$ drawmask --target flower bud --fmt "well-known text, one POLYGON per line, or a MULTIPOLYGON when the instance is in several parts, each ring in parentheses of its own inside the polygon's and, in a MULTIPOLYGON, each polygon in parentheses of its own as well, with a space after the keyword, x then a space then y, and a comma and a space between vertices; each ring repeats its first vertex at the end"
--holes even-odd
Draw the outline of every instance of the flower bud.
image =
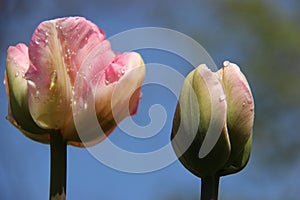
MULTIPOLYGON (((105 38, 104 32, 91 22, 81 17, 68 17, 42 22, 34 32, 28 48, 23 43, 9 48, 7 57, 6 86, 10 104, 9 118, 11 122, 24 132, 25 131, 31 134, 42 134, 49 143, 49 133, 53 130, 59 130, 65 140, 72 145, 81 146, 81 140, 75 127, 72 106, 76 104, 81 107, 95 107, 95 114, 105 134, 111 133, 118 123, 127 116, 135 114, 140 98, 140 87, 145 75, 145 69, 143 61, 140 55, 136 53, 115 54, 112 50, 110 44, 105 38), (111 95, 119 84, 122 84, 122 95, 116 96, 111 95), (93 105, 89 105, 84 101, 92 94, 95 100, 93 105), (124 106, 115 108, 111 106, 117 96, 117 102, 124 106), (130 112, 123 111, 123 107, 129 107, 130 112), (85 80, 83 84, 74 85, 79 81, 85 80), (119 114, 111 115, 113 109, 119 114)), ((88 137, 86 142, 92 144, 99 142, 99 135, 95 134, 88 137)))
POLYGON ((225 175, 239 171, 244 167, 249 159, 254 112, 253 111, 253 100, 249 86, 244 76, 236 65, 225 62, 227 65, 215 73, 211 72, 205 65, 201 65, 190 73, 185 80, 180 96, 173 120, 173 127, 171 136, 173 148, 181 163, 191 172, 197 176, 202 178, 217 175, 225 175))

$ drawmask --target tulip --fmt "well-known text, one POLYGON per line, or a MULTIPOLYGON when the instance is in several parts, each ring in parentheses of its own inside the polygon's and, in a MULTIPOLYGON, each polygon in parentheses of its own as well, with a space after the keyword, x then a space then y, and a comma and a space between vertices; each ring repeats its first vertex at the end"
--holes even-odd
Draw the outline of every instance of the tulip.
MULTIPOLYGON (((24 134, 35 141, 51 144, 51 157, 58 153, 52 152, 52 145, 54 149, 66 149, 58 146, 68 144, 79 147, 97 144, 113 131, 117 124, 126 117, 136 113, 141 95, 140 88, 145 75, 145 69, 143 61, 140 55, 134 52, 121 54, 115 54, 112 50, 109 42, 105 38, 104 32, 91 22, 81 17, 66 17, 42 22, 34 32, 28 47, 22 43, 8 48, 6 65, 5 82, 6 91, 9 101, 8 115, 7 119, 24 134), (76 129, 73 110, 76 106, 83 107, 94 107, 97 119, 104 133, 90 133, 85 137, 80 137, 76 129), (85 102, 91 95, 95 104, 91 105, 85 102), (116 92, 120 95, 112 95, 116 92)), ((65 160, 56 157, 53 161, 54 165, 65 160)), ((49 192, 53 195, 57 197, 57 193, 49 192)), ((88 120, 81 120, 82 125, 88 120)), ((63 196, 61 190, 58 195, 63 196)), ((81 116, 81 112, 75 114, 81 116)))
POLYGON ((187 76, 183 86, 173 120, 173 127, 171 136, 173 148, 181 163, 192 173, 202 179, 202 199, 217 199, 219 178, 226 175, 238 172, 245 167, 249 159, 251 148, 252 134, 252 130, 254 118, 254 103, 249 84, 237 65, 225 60, 223 67, 217 72, 213 72, 204 65, 200 65, 187 76))

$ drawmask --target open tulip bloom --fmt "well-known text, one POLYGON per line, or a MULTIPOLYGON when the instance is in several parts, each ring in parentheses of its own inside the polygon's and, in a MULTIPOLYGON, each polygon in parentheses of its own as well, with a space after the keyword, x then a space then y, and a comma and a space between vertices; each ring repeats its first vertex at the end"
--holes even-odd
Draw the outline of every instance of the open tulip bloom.
POLYGON ((245 77, 240 70, 238 66, 225 60, 222 68, 217 72, 213 72, 204 65, 200 65, 188 75, 183 85, 181 93, 174 117, 172 133, 171 137, 174 150, 180 161, 190 172, 202 179, 201 200, 216 200, 218 197, 218 186, 220 176, 236 173, 244 168, 249 159, 251 149, 252 135, 252 131, 254 116, 254 103, 250 88, 245 77))
POLYGON ((6 90, 9 101, 8 120, 24 134, 31 139, 44 143, 50 143, 51 151, 51 166, 50 199, 65 199, 66 173, 66 144, 80 147, 97 144, 113 131, 119 122, 126 117, 136 113, 141 95, 140 90, 145 74, 145 69, 143 61, 140 55, 134 52, 121 54, 115 54, 112 50, 110 44, 105 38, 104 32, 91 22, 81 17, 68 17, 42 22, 34 32, 28 47, 22 43, 8 48, 6 65, 5 82, 6 90), (82 126, 88 122, 80 115, 91 106, 95 112, 103 133, 96 133, 88 130, 86 134, 80 135, 76 129, 74 115, 74 109, 82 126))

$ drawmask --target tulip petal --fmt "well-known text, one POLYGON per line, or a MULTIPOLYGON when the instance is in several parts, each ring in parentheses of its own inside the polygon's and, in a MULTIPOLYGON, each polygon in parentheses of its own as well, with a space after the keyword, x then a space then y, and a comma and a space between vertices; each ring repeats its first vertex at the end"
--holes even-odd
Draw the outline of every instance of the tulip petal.
MULTIPOLYGON (((244 167, 247 161, 241 163, 240 161, 244 157, 250 157, 242 154, 245 150, 245 145, 247 144, 247 149, 251 149, 251 139, 248 139, 251 137, 254 117, 254 102, 249 85, 245 77, 242 73, 237 65, 226 61, 223 68, 219 70, 219 76, 223 84, 227 99, 228 110, 227 117, 227 127, 231 143, 232 151, 228 163, 237 169, 244 167)), ((250 155, 250 151, 245 151, 248 152, 250 155)))
POLYGON ((133 52, 131 53, 125 53, 121 55, 117 55, 115 59, 106 70, 104 74, 99 81, 96 90, 95 94, 96 104, 96 108, 98 119, 102 128, 105 132, 114 128, 115 128, 116 124, 118 123, 126 117, 135 114, 137 110, 138 104, 140 100, 141 96, 140 88, 144 79, 145 73, 145 68, 144 63, 141 57, 138 53, 133 52))
POLYGON ((31 117, 28 107, 27 81, 24 77, 29 65, 28 49, 26 45, 21 43, 16 46, 12 46, 8 48, 6 66, 5 79, 4 79, 6 91, 9 101, 9 108, 8 115, 7 119, 16 127, 23 133, 30 138, 43 143, 49 143, 48 137, 46 133, 47 131, 38 127, 31 117))
POLYGON ((244 146, 244 147, 235 158, 233 161, 232 159, 230 164, 226 164, 223 169, 218 172, 219 176, 223 176, 239 172, 240 171, 245 167, 249 160, 251 151, 252 141, 252 135, 249 136, 248 140, 244 146))
MULTIPOLYGON (((65 125, 70 116, 72 116, 71 109, 71 105, 72 88, 78 72, 83 63, 88 63, 90 60, 97 61, 97 67, 92 69, 102 71, 111 61, 114 57, 114 53, 111 50, 110 45, 103 41, 105 37, 103 33, 99 30, 97 26, 85 19, 80 17, 64 18, 42 22, 35 31, 32 37, 29 48, 29 55, 31 63, 26 76, 28 80, 29 96, 29 106, 31 115, 37 124, 41 127, 49 129, 62 129, 65 125), (95 51, 103 53, 94 60, 95 51)), ((91 69, 89 74, 93 74, 91 69)), ((95 64, 91 62, 88 64, 95 64)))
MULTIPOLYGON (((96 74, 94 79, 86 79, 82 77, 77 79, 75 85, 73 108, 75 119, 75 123, 80 126, 76 128, 80 131, 84 131, 84 134, 80 135, 79 141, 83 142, 85 147, 98 143, 111 133, 118 123, 126 117, 136 113, 138 105, 141 95, 140 88, 145 76, 145 67, 141 56, 137 53, 132 53, 125 53, 121 55, 117 55, 115 58, 105 70, 96 74), (98 129, 100 123, 102 131, 98 129)), ((74 138, 70 144, 78 146, 79 145, 78 141, 74 141, 75 135, 70 135, 68 130, 64 138, 74 138)))

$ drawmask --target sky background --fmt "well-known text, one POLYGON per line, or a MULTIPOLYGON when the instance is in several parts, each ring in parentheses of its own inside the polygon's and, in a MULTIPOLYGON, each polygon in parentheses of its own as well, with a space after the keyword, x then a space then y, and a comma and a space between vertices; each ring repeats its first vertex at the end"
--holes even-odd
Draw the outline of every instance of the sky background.
MULTIPOLYGON (((300 186, 299 172, 300 168, 300 101, 299 80, 300 68, 300 3, 296 0, 282 1, 278 0, 212 1, 170 1, 140 1, 136 0, 120 1, 111 0, 106 2, 93 0, 55 0, 51 1, 41 0, 0 0, 0 77, 2 81, 5 68, 6 51, 9 46, 22 42, 28 45, 33 32, 39 23, 46 20, 64 16, 83 16, 95 23, 106 32, 107 37, 129 29, 149 26, 169 28, 184 33, 199 42, 209 53, 219 67, 227 59, 240 65, 251 86, 255 101, 255 120, 252 155, 247 166, 241 173, 221 178, 219 196, 221 200, 237 199, 241 200, 262 199, 297 199, 300 186)), ((166 200, 199 199, 200 187, 200 180, 187 171, 178 161, 161 170, 143 174, 133 174, 121 172, 107 167, 94 158, 86 149, 68 147, 68 166, 67 199, 72 200, 90 199, 121 200, 133 199, 146 200, 166 200)), ((0 88, 0 126, 1 130, 0 151, 0 200, 20 199, 40 200, 48 198, 49 180, 49 146, 32 141, 24 136, 6 120, 8 102, 3 84, 0 88)), ((138 114, 134 119, 142 126, 151 123, 147 112, 152 104, 161 104, 167 112, 167 119, 164 127, 157 136, 144 140, 130 137, 117 129, 110 137, 111 141, 123 148, 135 152, 143 152, 156 149, 168 143, 173 116, 176 104, 176 98, 167 89, 155 85, 143 87, 143 96, 138 114)), ((141 50, 140 52, 146 63, 154 62, 168 65, 185 75, 192 69, 189 64, 173 55, 159 51, 141 50)))

